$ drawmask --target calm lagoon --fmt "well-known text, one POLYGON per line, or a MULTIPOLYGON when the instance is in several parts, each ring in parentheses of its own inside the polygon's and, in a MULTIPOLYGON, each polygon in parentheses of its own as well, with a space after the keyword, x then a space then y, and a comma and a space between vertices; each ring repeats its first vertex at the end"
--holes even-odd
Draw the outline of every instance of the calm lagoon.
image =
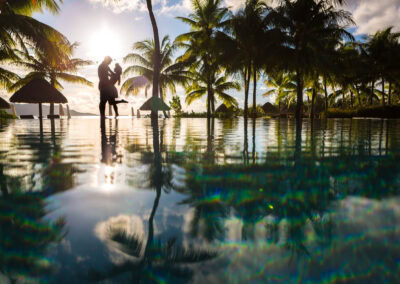
POLYGON ((106 119, 102 124, 99 118, 76 118, 69 120, 44 120, 42 132, 38 120, 20 120, 0 124, 0 283, 82 283, 96 281, 103 283, 395 283, 400 283, 400 123, 394 120, 350 120, 304 121, 301 131, 296 131, 295 121, 284 119, 233 120, 179 119, 159 120, 156 128, 149 119, 106 119))

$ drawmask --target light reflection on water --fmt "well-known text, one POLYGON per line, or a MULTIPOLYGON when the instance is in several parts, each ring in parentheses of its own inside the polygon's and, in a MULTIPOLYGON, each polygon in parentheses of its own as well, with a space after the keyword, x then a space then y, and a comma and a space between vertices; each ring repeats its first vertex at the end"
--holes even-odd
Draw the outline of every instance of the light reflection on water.
POLYGON ((106 283, 196 283, 229 281, 234 283, 357 282, 399 282, 400 268, 399 226, 400 222, 399 185, 400 122, 387 120, 336 120, 304 122, 301 132, 296 132, 295 122, 288 120, 242 120, 170 119, 158 121, 158 127, 146 119, 99 120, 99 118, 54 121, 44 120, 42 133, 38 121, 14 121, 0 127, 0 174, 1 184, 0 207, 0 282, 11 280, 68 283, 83 283, 96 280, 106 283))

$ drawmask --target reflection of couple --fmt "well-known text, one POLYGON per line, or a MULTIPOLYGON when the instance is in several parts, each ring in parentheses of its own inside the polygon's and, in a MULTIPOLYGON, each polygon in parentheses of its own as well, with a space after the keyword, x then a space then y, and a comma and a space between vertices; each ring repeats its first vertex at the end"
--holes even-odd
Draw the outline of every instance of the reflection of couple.
POLYGON ((127 103, 127 101, 123 100, 118 101, 114 100, 118 97, 118 91, 115 85, 116 83, 120 84, 122 70, 121 66, 116 62, 114 70, 113 72, 109 67, 112 61, 111 57, 106 56, 102 63, 98 66, 99 85, 100 95, 100 105, 99 103, 100 115, 105 118, 105 107, 107 102, 113 106, 116 116, 119 116, 117 104, 122 103, 127 103))

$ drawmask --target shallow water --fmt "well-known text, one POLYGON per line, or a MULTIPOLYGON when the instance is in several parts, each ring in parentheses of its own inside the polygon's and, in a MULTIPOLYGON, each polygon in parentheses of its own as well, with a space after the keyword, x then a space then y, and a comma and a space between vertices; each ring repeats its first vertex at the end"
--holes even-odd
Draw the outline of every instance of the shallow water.
POLYGON ((400 282, 400 128, 400 122, 388 120, 352 120, 304 121, 301 131, 297 131, 294 122, 289 120, 242 120, 170 119, 158 120, 158 126, 152 125, 149 119, 133 119, 106 120, 103 125, 98 118, 82 118, 69 120, 43 121, 42 132, 38 120, 20 120, 0 125, 0 284, 13 280, 22 283, 86 283, 92 281, 103 283, 383 283, 400 282))

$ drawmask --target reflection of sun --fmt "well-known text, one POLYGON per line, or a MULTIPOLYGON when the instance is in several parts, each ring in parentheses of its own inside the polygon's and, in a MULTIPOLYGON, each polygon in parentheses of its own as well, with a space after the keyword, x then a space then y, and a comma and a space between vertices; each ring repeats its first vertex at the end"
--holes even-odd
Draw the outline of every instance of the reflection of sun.
POLYGON ((113 187, 115 182, 114 177, 115 179, 115 167, 110 166, 106 165, 104 169, 104 183, 102 186, 103 189, 107 191, 111 191, 113 187))
POLYGON ((89 52, 89 56, 98 61, 102 60, 106 56, 111 56, 113 59, 118 58, 123 56, 121 48, 121 41, 117 32, 111 30, 105 25, 95 32, 93 34, 90 40, 89 52))

